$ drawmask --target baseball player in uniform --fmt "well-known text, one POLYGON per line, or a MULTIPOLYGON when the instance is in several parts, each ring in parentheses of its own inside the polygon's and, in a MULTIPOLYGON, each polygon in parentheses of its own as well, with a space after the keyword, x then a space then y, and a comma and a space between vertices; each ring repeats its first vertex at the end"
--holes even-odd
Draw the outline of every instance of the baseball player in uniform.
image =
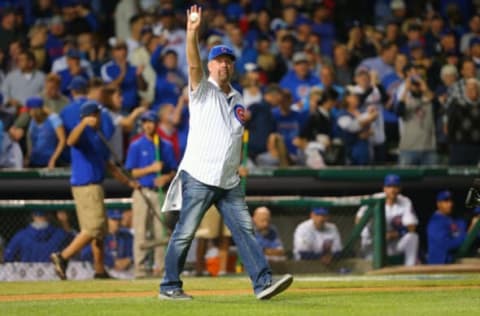
MULTIPOLYGON (((384 192, 375 194, 378 197, 385 196, 385 202, 386 233, 387 247, 387 254, 390 256, 404 254, 404 265, 409 266, 416 265, 419 243, 419 237, 415 230, 418 223, 418 220, 413 208, 411 200, 400 193, 400 177, 395 174, 390 174, 384 177, 384 192)), ((361 247, 365 258, 371 259, 373 252, 373 230, 371 221, 363 230, 361 234, 361 247)), ((362 206, 356 214, 356 221, 358 222, 367 210, 367 206, 362 206)))
POLYGON ((334 256, 338 255, 342 249, 342 243, 338 229, 334 223, 328 222, 329 211, 324 208, 314 208, 310 214, 310 219, 303 222, 298 225, 294 233, 294 247, 293 252, 296 260, 319 260, 325 264, 330 264, 334 256))
POLYGON ((245 108, 241 94, 231 86, 230 81, 233 74, 235 57, 233 50, 225 45, 214 46, 210 51, 208 57, 209 78, 204 75, 198 45, 199 31, 202 19, 201 8, 194 5, 187 12, 187 25, 186 48, 189 78, 189 98, 190 126, 186 150, 177 175, 170 186, 163 209, 165 210, 180 209, 180 217, 170 239, 165 258, 165 273, 160 285, 159 299, 180 300, 191 300, 191 296, 184 293, 180 276, 184 266, 187 253, 198 226, 204 214, 211 205, 215 204, 232 234, 245 268, 251 279, 255 295, 259 299, 268 299, 282 292, 289 287, 293 280, 292 275, 285 275, 276 282, 272 282, 272 272, 254 235, 252 221, 248 211, 238 172, 240 162, 245 108))

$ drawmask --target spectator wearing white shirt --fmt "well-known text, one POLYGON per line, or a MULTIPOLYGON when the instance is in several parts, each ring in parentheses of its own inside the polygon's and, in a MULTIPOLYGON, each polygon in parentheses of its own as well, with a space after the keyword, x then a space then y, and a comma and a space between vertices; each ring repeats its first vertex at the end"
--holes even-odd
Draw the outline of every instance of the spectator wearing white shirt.
MULTIPOLYGON (((380 197, 385 196, 385 202, 386 235, 387 245, 387 255, 392 256, 404 254, 404 264, 407 266, 412 266, 416 264, 419 244, 419 238, 417 233, 415 232, 418 220, 413 208, 411 200, 400 193, 400 177, 395 174, 388 174, 384 180, 383 192, 375 194, 380 197)), ((371 259, 373 254, 373 226, 371 221, 363 230, 361 234, 361 247, 363 254, 366 259, 371 259)), ((367 210, 368 206, 362 206, 358 211, 356 215, 356 222, 358 223, 367 210)))
POLYGON ((294 233, 294 247, 293 251, 295 260, 318 260, 324 264, 330 264, 334 258, 334 257, 338 255, 342 249, 342 243, 340 235, 336 225, 328 221, 329 217, 329 211, 324 208, 313 208, 310 214, 310 219, 303 222, 298 225, 294 233))

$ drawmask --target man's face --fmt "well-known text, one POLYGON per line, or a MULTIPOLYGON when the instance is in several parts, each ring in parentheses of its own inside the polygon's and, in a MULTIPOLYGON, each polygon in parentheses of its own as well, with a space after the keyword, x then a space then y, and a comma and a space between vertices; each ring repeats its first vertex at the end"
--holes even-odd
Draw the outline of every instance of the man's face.
POLYGON ((142 127, 145 134, 152 136, 156 131, 156 123, 152 121, 148 120, 144 120, 142 123, 142 127))
POLYGON ((479 88, 477 83, 473 82, 468 82, 465 86, 465 94, 470 100, 475 101, 479 98, 479 88))
POLYGON ((298 62, 294 64, 294 70, 298 78, 302 79, 306 77, 307 77, 309 71, 308 64, 306 61, 301 61, 303 62, 298 62))
POLYGON ((452 213, 453 209, 453 202, 450 198, 449 200, 437 201, 437 208, 442 214, 449 215, 452 213))
POLYGON ((67 57, 66 62, 67 60, 67 65, 69 69, 76 69, 80 67, 80 59, 77 58, 67 57))
POLYGON ((320 72, 320 78, 322 83, 325 87, 329 87, 333 85, 334 81, 334 75, 331 69, 327 67, 322 67, 321 71, 320 72))
POLYGON ((323 229, 324 226, 328 219, 328 216, 324 215, 317 215, 313 213, 311 213, 311 218, 313 221, 314 225, 316 229, 323 229))
POLYGON ((56 83, 58 82, 50 81, 46 81, 45 86, 45 94, 50 97, 56 96, 58 94, 59 90, 59 85, 56 83))
POLYGON ((163 62, 164 66, 168 69, 176 69, 178 65, 178 59, 176 54, 172 53, 167 53, 163 58, 163 62))
POLYGON ((393 200, 395 200, 398 196, 400 192, 400 187, 396 186, 384 186, 384 192, 386 196, 386 199, 393 200))
POLYGON ((33 65, 32 64, 27 55, 23 54, 22 54, 18 56, 17 63, 20 70, 24 72, 26 71, 30 71, 31 70, 33 65))
POLYGON ((473 78, 476 76, 476 68, 474 63, 470 61, 467 61, 463 63, 461 71, 462 76, 464 79, 473 78))
POLYGON ((257 230, 262 231, 264 231, 268 229, 270 225, 271 218, 269 213, 263 212, 261 212, 254 215, 253 220, 255 226, 257 230))
POLYGON ((43 110, 40 108, 33 108, 29 109, 29 114, 35 121, 39 121, 42 116, 43 110))
POLYGON ((125 61, 127 57, 127 51, 126 47, 122 46, 118 46, 120 47, 115 47, 112 51, 112 56, 115 61, 125 61))
POLYGON ((232 77, 234 69, 234 63, 231 57, 227 55, 221 55, 211 60, 208 64, 208 68, 210 75, 216 82, 221 83, 226 83, 230 81, 232 77))
POLYGON ((109 233, 114 234, 120 229, 120 220, 109 218, 108 221, 108 229, 109 233))

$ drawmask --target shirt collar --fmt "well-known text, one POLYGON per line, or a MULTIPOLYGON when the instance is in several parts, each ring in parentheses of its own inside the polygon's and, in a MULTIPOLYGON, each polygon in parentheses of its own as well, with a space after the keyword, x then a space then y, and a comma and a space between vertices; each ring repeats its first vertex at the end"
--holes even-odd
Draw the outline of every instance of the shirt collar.
MULTIPOLYGON (((230 90, 230 91, 228 95, 227 94, 227 98, 229 98, 237 94, 238 93, 229 82, 230 90)), ((220 90, 220 88, 217 82, 211 77, 209 77, 208 80, 211 83, 219 90, 220 90)))

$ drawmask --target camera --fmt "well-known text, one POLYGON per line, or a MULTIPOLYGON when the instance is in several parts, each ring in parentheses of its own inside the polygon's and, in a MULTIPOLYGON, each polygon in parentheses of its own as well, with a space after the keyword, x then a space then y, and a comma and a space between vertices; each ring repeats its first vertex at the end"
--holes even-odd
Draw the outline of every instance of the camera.
POLYGON ((479 206, 480 206, 480 179, 475 179, 473 185, 469 190, 467 193, 466 201, 465 202, 465 206, 469 208, 473 208, 479 206))

